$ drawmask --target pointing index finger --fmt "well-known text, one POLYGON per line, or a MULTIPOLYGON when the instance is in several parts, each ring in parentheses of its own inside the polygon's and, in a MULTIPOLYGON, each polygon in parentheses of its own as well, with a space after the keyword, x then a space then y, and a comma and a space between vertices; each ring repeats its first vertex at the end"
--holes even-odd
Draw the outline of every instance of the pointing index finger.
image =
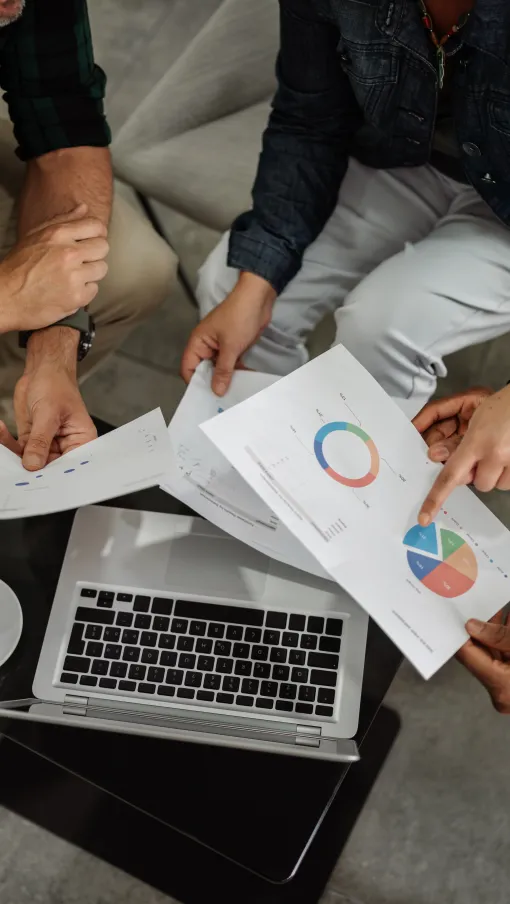
POLYGON ((468 483, 470 475, 476 463, 476 459, 470 451, 460 446, 450 459, 436 479, 420 510, 418 521, 424 527, 430 524, 449 495, 456 487, 468 483))

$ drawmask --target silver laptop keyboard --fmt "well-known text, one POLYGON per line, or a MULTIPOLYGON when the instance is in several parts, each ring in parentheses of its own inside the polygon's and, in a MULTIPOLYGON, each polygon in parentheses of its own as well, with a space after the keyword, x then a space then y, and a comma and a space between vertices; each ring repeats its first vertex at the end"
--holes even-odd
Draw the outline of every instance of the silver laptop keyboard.
POLYGON ((167 596, 131 593, 112 587, 79 585, 80 596, 61 673, 57 679, 60 685, 103 693, 186 702, 247 710, 270 711, 324 719, 333 718, 339 665, 343 622, 339 616, 329 617, 178 599, 167 596))

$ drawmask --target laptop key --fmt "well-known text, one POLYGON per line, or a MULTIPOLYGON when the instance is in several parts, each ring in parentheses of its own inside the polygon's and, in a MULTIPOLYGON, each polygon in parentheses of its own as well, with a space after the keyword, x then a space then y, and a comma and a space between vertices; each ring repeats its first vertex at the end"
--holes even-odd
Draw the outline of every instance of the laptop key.
POLYGON ((116 598, 118 602, 128 603, 131 603, 133 599, 133 595, 129 593, 122 592, 118 592, 116 598))
POLYGON ((133 620, 133 614, 129 612, 117 612, 116 624, 121 627, 131 627, 133 620))
POLYGON ((87 642, 86 652, 85 650, 87 656, 99 658, 102 657, 103 653, 104 647, 103 643, 91 641, 87 642))
POLYGON ((146 630, 150 628, 152 619, 150 615, 144 614, 139 614, 135 616, 134 628, 139 629, 146 630))
POLYGON ((103 630, 102 626, 94 624, 88 624, 85 630, 85 638, 92 640, 101 640, 103 630))
POLYGON ((222 689, 223 691, 236 693, 239 689, 240 685, 240 680, 238 677, 230 676, 224 676, 222 684, 222 689))
POLYGON ((269 648, 264 646, 252 646, 252 660, 265 661, 268 659, 269 648))
POLYGON ((213 646, 213 641, 209 639, 197 639, 195 649, 197 653, 202 654, 207 654, 211 653, 213 646))
POLYGON ((147 677, 149 682, 153 682, 158 684, 164 681, 165 674, 165 670, 160 667, 149 667, 147 677))
POLYGON ((226 636, 228 640, 234 641, 238 641, 242 640, 243 636, 243 628, 238 625, 229 625, 227 629, 226 636))
POLYGON ((123 680, 118 682, 118 689, 121 691, 136 691, 136 682, 131 681, 127 680, 123 680))
POLYGON ((157 694, 161 696, 171 697, 175 696, 175 687, 171 686, 164 685, 160 685, 157 690, 157 694))
POLYGON ((125 646, 123 652, 122 657, 124 661, 131 662, 138 662, 140 657, 140 651, 138 647, 132 646, 125 646))
POLYGON ((251 676, 252 665, 250 661, 244 660, 237 660, 235 664, 235 674, 241 676, 251 676))
POLYGON ((291 650, 289 653, 289 657, 288 661, 290 665, 304 665, 306 661, 306 652, 299 650, 291 650))
POLYGON ((197 691, 196 698, 201 701, 210 702, 214 702, 214 693, 211 691, 197 691))
POLYGON ((172 667, 176 665, 177 661, 177 653, 168 651, 161 652, 160 663, 161 666, 167 666, 172 667))
POLYGON ((211 671, 214 667, 214 661, 215 663, 214 657, 206 656, 198 656, 197 668, 201 671, 211 671))
POLYGON ((70 673, 63 672, 61 676, 61 682, 71 684, 77 684, 79 675, 70 673))
POLYGON ((255 704, 257 708, 272 709, 274 704, 273 699, 267 698, 262 697, 257 699, 255 704))
POLYGON ((262 635, 262 631, 258 628, 246 628, 244 638, 245 641, 251 643, 256 643, 256 644, 260 643, 262 635))
POLYGON ((108 661, 101 659, 97 659, 93 661, 91 669, 91 673, 97 675, 102 676, 107 675, 109 666, 108 661))
POLYGON ((133 606, 133 611, 136 612, 146 613, 149 611, 150 603, 150 596, 136 595, 133 606))
POLYGON ((315 709, 316 715, 326 717, 332 717, 334 712, 333 707, 327 706, 318 705, 315 709))
POLYGON ((187 601, 176 601, 175 614, 199 620, 212 620, 218 622, 259 626, 263 625, 264 614, 263 610, 244 607, 238 607, 222 604, 216 604, 187 601))
POLYGON ((159 655, 159 651, 154 649, 149 648, 145 648, 142 653, 141 661, 146 664, 153 665, 158 664, 159 655))
POLYGON ((269 664, 261 662, 255 662, 253 669, 253 676, 256 678, 269 678, 271 673, 271 667, 269 664))
POLYGON ((342 635, 343 627, 343 620, 339 619, 328 619, 326 623, 326 634, 335 636, 339 637, 342 635))
POLYGON ((290 674, 290 670, 288 666, 280 665, 273 666, 272 679, 279 681, 287 681, 290 674))
POLYGON ((194 636, 204 636, 206 632, 206 623, 201 621, 191 621, 190 628, 190 634, 194 636))
POLYGON ((115 618, 115 611, 100 610, 79 606, 76 611, 76 621, 106 625, 113 625, 115 618))
POLYGON ((305 630, 306 621, 306 617, 303 615, 292 614, 294 615, 290 615, 289 624, 288 626, 290 631, 296 631, 301 632, 305 630))
POLYGON ((306 714, 308 715, 313 714, 313 707, 311 704, 298 702, 295 707, 296 712, 302 714, 306 714))
POLYGON ((216 662, 216 671, 220 673, 226 674, 230 674, 232 672, 234 663, 232 659, 224 658, 219 658, 216 662))
POLYGON ((82 675, 79 680, 80 685, 95 687, 97 685, 98 679, 97 677, 90 675, 82 675))
POLYGON ((307 666, 328 669, 337 670, 339 665, 339 656, 337 655, 318 652, 310 652, 308 655, 307 666))
POLYGON ((120 628, 116 627, 106 627, 104 630, 104 641, 109 642, 118 643, 120 639, 121 633, 120 628))
POLYGON ((225 632, 225 628, 223 624, 218 624, 214 623, 209 625, 208 630, 208 636, 211 637, 221 639, 223 638, 225 632))
POLYGON ((299 637, 298 633, 294 632, 283 632, 281 642, 283 646, 288 647, 297 647, 299 643, 299 637))
POLYGON ((287 624, 287 614, 280 612, 268 612, 266 616, 266 627, 271 628, 275 628, 282 629, 286 628, 287 624))
POLYGON ((138 687, 138 692, 145 694, 155 694, 156 690, 156 686, 151 683, 140 683, 138 687))
POLYGON ((312 669, 310 677, 310 683, 314 685, 322 685, 335 687, 337 682, 337 672, 312 669))
POLYGON ((232 645, 230 642, 222 640, 217 640, 214 646, 214 651, 215 655, 227 657, 231 655, 232 645))
POLYGON ((180 668, 187 669, 194 669, 196 664, 196 654, 181 653, 179 657, 178 664, 180 668))
POLYGON ((202 683, 202 674, 199 672, 195 672, 191 671, 186 674, 185 683, 186 686, 196 688, 200 688, 202 683))
POLYGON ((111 689, 115 689, 117 686, 117 681, 110 678, 104 678, 104 677, 99 679, 99 686, 104 688, 111 689))
POLYGON ((194 643, 194 638, 187 636, 180 636, 177 641, 177 649, 181 651, 185 651, 189 652, 193 651, 194 643))
POLYGON ((154 617, 152 626, 153 630, 166 632, 169 630, 170 622, 170 618, 163 616, 154 617))
POLYGON ((233 647, 233 654, 234 658, 239 659, 248 659, 250 654, 250 648, 249 644, 245 643, 235 643, 233 647))
POLYGON ((155 647, 157 642, 158 636, 155 632, 143 631, 140 637, 140 642, 142 646, 147 647, 155 647))
POLYGON ((253 707, 254 703, 254 697, 248 696, 238 695, 236 699, 236 705, 244 707, 253 707))
POLYGON ((265 630, 263 637, 263 643, 269 645, 279 645, 280 641, 281 635, 279 631, 271 630, 265 630))
POLYGON ((110 672, 109 670, 110 677, 119 678, 124 678, 127 673, 127 664, 123 662, 112 662, 110 666, 110 672))
POLYGON ((261 681, 260 692, 261 696, 266 697, 276 697, 278 690, 278 686, 276 682, 268 681, 261 681))
POLYGON ((227 693, 218 693, 216 696, 216 702, 222 704, 232 704, 234 701, 234 695, 227 693))
POLYGON ((90 667, 91 661, 89 658, 68 655, 65 657, 64 664, 64 671, 83 673, 87 673, 90 667))
POLYGON ((80 592, 80 596, 86 598, 96 598, 98 592, 97 589, 83 587, 80 592))
POLYGON ((319 640, 319 648, 321 651, 333 653, 340 653, 341 642, 340 638, 334 637, 322 636, 319 640))
POLYGON ((189 688, 179 688, 177 691, 177 697, 189 699, 194 699, 195 695, 195 691, 189 688))
POLYGON ((122 643, 132 645, 138 644, 139 640, 139 631, 135 630, 125 629, 122 634, 122 643))
POLYGON ((293 710, 293 703, 289 700, 284 699, 280 699, 275 702, 275 707, 277 710, 289 712, 293 710))
MULTIPOLYGON (((72 628, 68 648, 67 650, 68 654, 82 656, 85 650, 85 643, 83 640, 84 625, 79 623, 75 623, 72 628)), ((99 632, 103 629, 99 628, 99 632)))
POLYGON ((166 683, 174 685, 181 685, 184 677, 184 672, 180 670, 174 669, 168 669, 166 676, 166 683))
POLYGON ((315 650, 317 646, 318 641, 317 636, 309 634, 302 634, 300 645, 302 649, 315 650))
POLYGON ((173 600, 164 598, 155 597, 153 601, 151 609, 152 613, 156 615, 166 616, 170 616, 172 612, 173 606, 173 600))
POLYGON ((172 621, 171 628, 172 632, 176 633, 185 634, 188 632, 188 621, 184 619, 180 619, 174 618, 172 621))
POLYGON ((97 603, 98 607, 105 608, 112 608, 114 599, 114 593, 111 591, 100 591, 98 596, 97 603))
POLYGON ((324 630, 324 618, 315 616, 309 616, 307 623, 307 631, 310 633, 322 634, 324 630))
POLYGON ((324 688, 320 688, 318 692, 318 702, 324 704, 333 705, 335 698, 335 691, 330 689, 324 688))
POLYGON ((308 683, 309 673, 309 669, 296 667, 292 669, 291 677, 293 682, 300 683, 308 683))
POLYGON ((175 636, 168 634, 161 634, 159 637, 158 645, 160 649, 167 649, 171 650, 174 649, 176 641, 175 636))
POLYGON ((138 664, 130 666, 128 674, 128 678, 135 681, 141 681, 145 680, 146 674, 146 667, 138 664))
POLYGON ((204 678, 203 685, 204 689, 217 690, 221 687, 221 677, 216 674, 207 674, 204 678))
POLYGON ((244 679, 242 682, 241 689, 242 693, 247 695, 254 696, 258 695, 259 691, 259 681, 252 679, 244 679))
POLYGON ((300 686, 299 693, 299 700, 303 702, 311 703, 315 702, 316 688, 308 685, 300 686))
POLYGON ((280 685, 280 689, 279 691, 280 697, 286 700, 295 700, 297 693, 297 689, 296 685, 289 683, 284 683, 280 685))
POLYGON ((270 654, 270 661, 278 663, 285 663, 287 660, 287 651, 285 648, 277 647, 272 647, 270 654))

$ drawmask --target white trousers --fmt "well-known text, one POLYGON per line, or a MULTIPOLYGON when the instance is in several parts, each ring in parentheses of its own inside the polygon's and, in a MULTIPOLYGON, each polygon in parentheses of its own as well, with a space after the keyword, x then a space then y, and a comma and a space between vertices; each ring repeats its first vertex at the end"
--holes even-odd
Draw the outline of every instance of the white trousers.
MULTIPOLYGON (((373 171, 352 159, 341 189, 337 207, 320 236, 307 250, 301 270, 276 301, 271 325, 242 359, 248 368, 284 375, 307 361, 306 338, 327 313, 334 313, 337 326, 336 343, 342 342, 394 398, 410 400, 409 410, 416 411, 435 391, 437 378, 447 375, 443 357, 467 346, 499 336, 510 329, 510 230, 500 221, 472 188, 453 181, 430 167, 373 171)), ((202 317, 221 302, 236 284, 238 272, 227 266, 228 235, 224 237, 200 270, 198 297, 202 317)))

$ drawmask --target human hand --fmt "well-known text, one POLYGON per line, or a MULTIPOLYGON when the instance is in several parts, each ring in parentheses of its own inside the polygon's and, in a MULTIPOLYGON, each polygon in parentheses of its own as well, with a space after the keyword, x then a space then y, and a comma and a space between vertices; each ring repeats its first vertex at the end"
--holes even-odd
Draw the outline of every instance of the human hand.
POLYGON ((471 638, 461 649, 457 655, 458 660, 481 682, 488 691, 495 707, 500 713, 510 714, 510 630, 502 613, 498 613, 490 622, 486 623, 471 619, 466 626, 471 638))
POLYGON ((30 232, 19 241, 0 264, 0 333, 15 330, 34 330, 46 327, 90 304, 98 290, 98 283, 107 273, 106 257, 109 249, 106 239, 107 229, 99 219, 87 216, 87 205, 81 204, 69 213, 55 217, 30 232))
MULTIPOLYGON (((424 527, 431 522, 446 499, 456 486, 473 483, 478 490, 485 492, 497 488, 502 490, 510 489, 510 387, 506 387, 495 394, 487 390, 475 390, 462 409, 463 417, 458 423, 457 437, 454 430, 450 437, 451 449, 446 443, 445 466, 435 482, 421 509, 418 520, 424 527)), ((427 430, 426 407, 417 417, 414 422, 420 431, 427 430)), ((457 396, 454 400, 443 400, 445 405, 443 420, 448 421, 449 416, 446 403, 451 404, 450 411, 460 404, 457 396)), ((436 461, 443 460, 436 449, 436 461)), ((460 398, 468 398, 469 392, 460 398)))
POLYGON ((232 293, 216 308, 207 315, 193 330, 183 355, 181 366, 181 374, 186 383, 190 381, 198 365, 204 360, 215 359, 215 366, 211 389, 220 397, 228 390, 234 370, 240 361, 242 354, 255 343, 270 321, 276 293, 267 281, 253 274, 245 273, 240 278, 232 293))
MULTIPOLYGON (((22 456, 23 464, 30 471, 39 470, 51 461, 97 437, 97 432, 84 404, 76 381, 76 344, 66 346, 67 330, 57 328, 47 332, 56 333, 50 339, 54 344, 54 349, 44 340, 44 334, 37 334, 29 340, 29 361, 24 374, 18 382, 14 393, 14 406, 18 432, 19 452, 22 456), (40 345, 41 351, 33 345, 34 341, 40 345)), ((6 445, 5 438, 0 433, 0 440, 6 445)))

